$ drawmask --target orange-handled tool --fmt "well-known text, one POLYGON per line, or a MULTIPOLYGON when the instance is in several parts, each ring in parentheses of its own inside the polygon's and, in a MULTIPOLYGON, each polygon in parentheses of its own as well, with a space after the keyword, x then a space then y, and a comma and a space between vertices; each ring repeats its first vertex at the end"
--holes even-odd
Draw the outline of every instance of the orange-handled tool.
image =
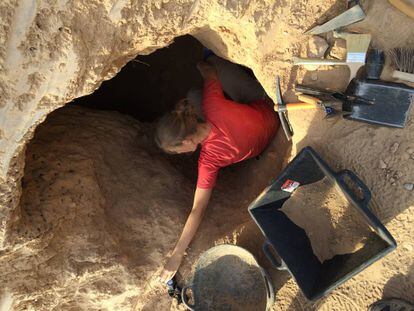
MULTIPOLYGON (((302 110, 317 109, 321 107, 319 104, 319 99, 312 96, 301 94, 299 96, 298 94, 298 99, 302 101, 303 102, 293 103, 288 103, 283 106, 283 109, 286 109, 287 111, 302 110)), ((278 111, 279 106, 275 106, 275 110, 278 111)))
MULTIPOLYGON (((299 103, 287 103, 284 108, 288 111, 303 110, 316 109, 320 108, 320 106, 316 104, 316 105, 314 104, 302 102, 297 102, 299 103)), ((279 110, 277 106, 275 106, 275 110, 277 111, 279 110)))

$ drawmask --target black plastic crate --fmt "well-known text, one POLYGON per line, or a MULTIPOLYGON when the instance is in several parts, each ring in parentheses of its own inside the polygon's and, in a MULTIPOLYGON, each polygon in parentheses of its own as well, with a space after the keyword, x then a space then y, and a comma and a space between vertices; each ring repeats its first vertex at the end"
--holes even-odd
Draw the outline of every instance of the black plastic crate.
POLYGON ((258 198, 250 204, 249 211, 252 217, 266 238, 263 249, 267 257, 277 269, 289 271, 306 297, 311 300, 316 300, 329 293, 335 288, 396 248, 396 243, 394 239, 385 227, 369 209, 368 204, 371 198, 371 193, 367 187, 353 172, 346 170, 335 173, 320 157, 311 147, 305 147, 288 165, 270 186, 266 188, 258 198), (367 225, 371 227, 373 231, 364 247, 353 253, 341 255, 336 255, 332 258, 321 263, 313 252, 310 241, 304 230, 291 221, 280 209, 284 203, 289 199, 291 194, 281 189, 282 185, 288 180, 298 181, 301 186, 317 182, 324 178, 328 178, 344 195, 352 207, 356 208, 364 217, 367 225), (363 196, 354 193, 346 179, 351 181, 363 196))

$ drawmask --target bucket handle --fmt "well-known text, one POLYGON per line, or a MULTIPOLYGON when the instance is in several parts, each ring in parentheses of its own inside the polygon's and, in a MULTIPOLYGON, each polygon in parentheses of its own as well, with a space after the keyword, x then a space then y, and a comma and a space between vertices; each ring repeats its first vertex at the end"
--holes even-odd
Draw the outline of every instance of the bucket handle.
POLYGON ((364 206, 367 206, 371 198, 371 193, 369 189, 361 179, 353 172, 349 170, 343 170, 339 172, 338 172, 336 176, 337 176, 337 180, 347 193, 355 202, 359 203, 364 206), (361 199, 352 191, 346 183, 344 179, 345 176, 348 176, 350 180, 356 184, 359 187, 363 194, 363 198, 361 199))
POLYGON ((262 249, 264 253, 268 259, 276 269, 281 270, 287 270, 287 267, 283 260, 280 258, 281 259, 276 259, 273 253, 270 248, 272 247, 274 249, 270 242, 267 239, 263 244, 262 249))
POLYGON ((271 282, 268 276, 265 273, 264 277, 266 290, 267 293, 267 297, 269 300, 272 296, 271 287, 271 282))
POLYGON ((192 285, 187 285, 182 288, 181 293, 182 302, 187 309, 193 311, 195 310, 195 305, 190 304, 188 300, 187 299, 188 295, 187 294, 187 290, 190 289, 192 290, 192 285))
POLYGON ((274 296, 272 282, 270 277, 263 268, 259 268, 262 270, 262 274, 264 278, 265 285, 267 294, 267 298, 266 311, 268 311, 272 309, 272 305, 274 304, 274 296))

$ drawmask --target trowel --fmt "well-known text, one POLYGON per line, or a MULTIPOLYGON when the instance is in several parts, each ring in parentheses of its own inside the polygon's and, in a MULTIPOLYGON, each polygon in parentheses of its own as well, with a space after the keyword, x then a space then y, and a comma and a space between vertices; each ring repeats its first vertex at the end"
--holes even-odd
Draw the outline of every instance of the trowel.
POLYGON ((337 29, 357 22, 363 20, 366 16, 360 5, 356 3, 356 5, 339 15, 322 25, 319 25, 307 31, 305 34, 310 34, 315 35, 323 33, 337 29))

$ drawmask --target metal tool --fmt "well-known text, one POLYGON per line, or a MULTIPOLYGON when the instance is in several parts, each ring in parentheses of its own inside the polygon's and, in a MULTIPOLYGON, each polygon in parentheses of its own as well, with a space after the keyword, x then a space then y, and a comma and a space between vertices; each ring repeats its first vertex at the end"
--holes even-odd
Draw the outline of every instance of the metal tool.
POLYGON ((355 77, 360 67, 362 67, 365 63, 366 54, 368 50, 371 39, 371 34, 358 34, 339 32, 334 31, 334 38, 341 38, 346 40, 347 52, 346 60, 333 60, 327 59, 307 58, 303 58, 293 57, 293 61, 294 65, 347 65, 350 70, 350 81, 355 77))
POLYGON ((354 79, 348 86, 346 93, 352 95, 375 101, 375 105, 370 105, 352 106, 344 105, 343 110, 351 112, 345 118, 383 126, 402 128, 406 126, 410 114, 410 110, 414 96, 414 88, 409 87, 404 84, 377 80, 354 79))
POLYGON ((286 106, 283 102, 280 85, 280 80, 279 76, 276 76, 276 100, 275 111, 278 113, 282 127, 285 133, 287 140, 291 140, 291 139, 293 135, 294 134, 293 129, 288 117, 287 107, 286 106))
POLYGON ((178 285, 175 276, 173 278, 169 280, 166 284, 167 286, 168 294, 171 298, 176 299, 178 304, 180 304, 182 303, 181 294, 181 289, 178 285))
POLYGON ((299 84, 296 84, 295 89, 298 93, 299 92, 317 97, 325 96, 325 103, 327 100, 327 98, 329 98, 333 101, 346 101, 362 105, 370 105, 374 104, 374 100, 369 100, 359 96, 346 94, 340 92, 334 91, 324 90, 320 89, 299 84))
POLYGON ((351 106, 352 107, 361 106, 372 105, 374 102, 358 96, 344 94, 340 92, 336 92, 325 90, 318 89, 303 85, 297 84, 295 88, 296 92, 302 92, 303 94, 298 96, 300 100, 307 102, 318 102, 319 107, 323 109, 326 115, 326 118, 330 118, 334 117, 341 116, 345 117, 351 113, 349 110, 351 106))
POLYGON ((351 8, 322 25, 319 25, 305 32, 305 34, 312 34, 314 35, 323 33, 343 27, 357 22, 363 20, 366 16, 359 3, 351 8))

